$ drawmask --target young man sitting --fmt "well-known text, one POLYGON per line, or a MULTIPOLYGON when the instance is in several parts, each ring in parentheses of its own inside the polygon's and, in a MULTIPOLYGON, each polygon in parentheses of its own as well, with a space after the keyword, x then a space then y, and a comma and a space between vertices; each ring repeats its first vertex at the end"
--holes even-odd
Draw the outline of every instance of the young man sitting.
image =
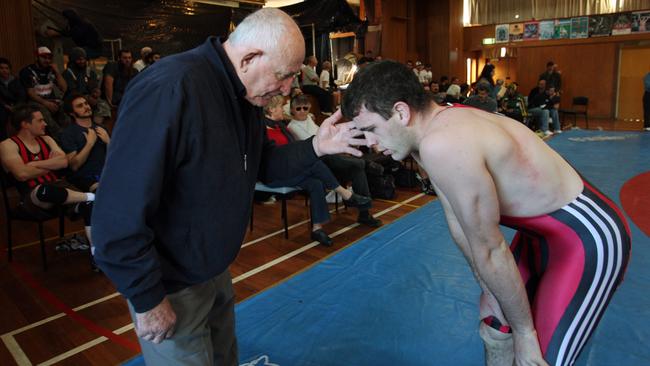
MULTIPOLYGON (((12 122, 17 135, 0 142, 0 160, 5 171, 11 174, 17 182, 16 186, 21 196, 21 205, 26 212, 36 215, 43 214, 43 210, 49 210, 58 205, 79 203, 94 201, 94 194, 77 191, 68 183, 58 178, 56 171, 68 167, 68 160, 62 150, 51 137, 45 135, 46 123, 42 113, 35 106, 23 106, 15 109, 12 122)), ((88 214, 83 216, 87 227, 91 216, 88 214)))

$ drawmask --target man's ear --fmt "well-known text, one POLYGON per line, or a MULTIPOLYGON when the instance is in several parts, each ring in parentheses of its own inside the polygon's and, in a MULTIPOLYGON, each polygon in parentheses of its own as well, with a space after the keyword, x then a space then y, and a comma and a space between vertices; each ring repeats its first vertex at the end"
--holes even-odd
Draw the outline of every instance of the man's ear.
POLYGON ((239 66, 242 73, 246 73, 248 70, 252 65, 254 63, 259 60, 259 58, 263 55, 263 51, 258 49, 253 49, 246 53, 245 53, 240 62, 239 66))
POLYGON ((405 103, 401 101, 394 103, 393 109, 394 113, 397 113, 398 117, 398 122, 403 125, 407 126, 411 118, 410 111, 410 107, 405 103))

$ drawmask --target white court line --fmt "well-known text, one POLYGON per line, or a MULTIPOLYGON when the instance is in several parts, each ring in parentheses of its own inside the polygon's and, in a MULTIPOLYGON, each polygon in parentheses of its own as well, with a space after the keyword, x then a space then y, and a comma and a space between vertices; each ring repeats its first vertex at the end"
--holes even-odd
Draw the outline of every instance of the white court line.
MULTIPOLYGON (((65 312, 64 312, 10 332, 0 336, 14 358, 20 366, 25 365, 32 365, 16 341, 13 335, 20 333, 64 316, 65 312)), ((234 278, 232 282, 234 284, 263 271, 273 266, 297 255, 320 244, 314 241, 296 250, 263 265, 234 278)), ((95 339, 44 362, 38 365, 50 365, 88 349, 107 340, 107 338, 102 336, 95 339)), ((420 193, 406 200, 396 204, 377 213, 373 216, 379 217, 386 213, 396 209, 402 206, 409 206, 408 203, 424 196, 424 193, 420 193)), ((120 294, 116 292, 105 297, 80 306, 74 309, 76 311, 89 307, 119 295, 120 294)), ((335 237, 360 225, 358 223, 354 223, 331 234, 330 237, 335 237)), ((117 334, 121 334, 133 328, 133 324, 131 323, 113 332, 117 334)), ((300 223, 292 225, 290 229, 309 221, 306 220, 300 223)), ((249 242, 243 245, 251 245, 260 240, 258 237, 253 243, 249 242)), ((283 232, 282 229, 272 235, 283 232)))

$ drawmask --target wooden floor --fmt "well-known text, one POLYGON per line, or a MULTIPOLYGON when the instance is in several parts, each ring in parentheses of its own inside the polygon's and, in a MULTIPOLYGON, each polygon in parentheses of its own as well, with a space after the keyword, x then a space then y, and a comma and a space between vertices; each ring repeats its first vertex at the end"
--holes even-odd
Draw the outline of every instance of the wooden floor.
MULTIPOLYGON (((125 302, 104 275, 90 272, 87 252, 57 253, 54 249, 57 233, 56 222, 50 222, 46 229, 49 268, 48 272, 42 272, 36 225, 14 226, 14 262, 7 265, 6 250, 0 252, 0 354, 0 365, 53 365, 118 365, 139 353, 128 346, 137 343, 125 302), (109 340, 101 336, 101 330, 109 330, 119 335, 109 340)), ((332 214, 332 221, 324 227, 333 237, 335 245, 329 248, 315 245, 309 238, 308 212, 302 199, 289 200, 290 238, 284 239, 281 228, 280 204, 255 206, 255 225, 253 231, 247 234, 244 245, 236 261, 230 268, 238 301, 248 298, 309 267, 371 233, 373 229, 355 225, 356 211, 351 209, 332 214)), ((387 224, 425 204, 435 198, 421 194, 417 189, 400 189, 393 202, 375 200, 372 212, 387 224)), ((640 122, 601 121, 590 121, 590 127, 611 130, 641 130, 640 122)), ((4 217, 0 217, 0 248, 6 248, 6 230, 4 217)), ((66 233, 81 232, 81 222, 66 222, 66 233)))

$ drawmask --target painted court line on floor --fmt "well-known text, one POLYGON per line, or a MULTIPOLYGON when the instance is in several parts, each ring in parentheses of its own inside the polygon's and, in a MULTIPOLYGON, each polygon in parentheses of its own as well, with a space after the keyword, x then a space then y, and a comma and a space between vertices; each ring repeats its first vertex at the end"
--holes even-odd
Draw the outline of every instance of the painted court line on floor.
MULTIPOLYGON (((16 361, 20 365, 32 365, 20 346, 15 340, 14 335, 44 324, 64 316, 73 314, 67 314, 64 312, 50 317, 4 334, 0 337, 3 341, 16 361)), ((111 338, 119 344, 126 343, 128 346, 131 342, 121 337, 115 337, 107 334, 107 336, 102 336, 55 357, 38 365, 50 365, 81 352, 105 341, 111 338)), ((254 269, 234 278, 233 284, 243 280, 314 247, 320 244, 314 241, 294 251, 254 269)), ((401 202, 395 202, 395 205, 378 212, 374 216, 379 217, 386 213, 403 206, 414 207, 408 203, 425 195, 421 193, 401 202)), ((69 310, 77 311, 97 304, 119 295, 120 294, 116 292, 99 299, 69 310)), ((331 237, 335 237, 358 226, 357 222, 332 233, 331 237)), ((119 335, 133 328, 133 323, 127 325, 110 333, 115 335, 119 335)), ((250 245, 260 241, 259 238, 251 242, 247 243, 241 246, 250 245)), ((306 220, 302 222, 291 226, 292 228, 310 221, 306 220)), ((283 232, 282 229, 270 236, 283 232)))

